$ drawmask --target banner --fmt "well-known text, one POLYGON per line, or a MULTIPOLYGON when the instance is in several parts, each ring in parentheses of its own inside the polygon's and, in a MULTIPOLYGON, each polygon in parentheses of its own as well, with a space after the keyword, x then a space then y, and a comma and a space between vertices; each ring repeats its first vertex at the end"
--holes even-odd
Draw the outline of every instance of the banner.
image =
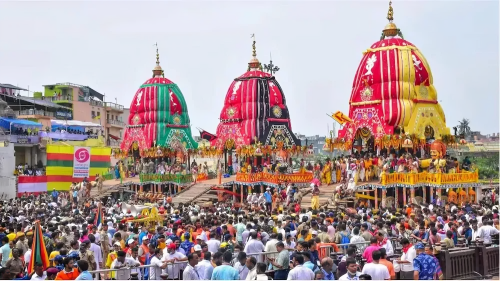
POLYGON ((90 163, 90 147, 79 147, 75 146, 74 149, 73 173, 73 178, 80 178, 89 177, 90 163))

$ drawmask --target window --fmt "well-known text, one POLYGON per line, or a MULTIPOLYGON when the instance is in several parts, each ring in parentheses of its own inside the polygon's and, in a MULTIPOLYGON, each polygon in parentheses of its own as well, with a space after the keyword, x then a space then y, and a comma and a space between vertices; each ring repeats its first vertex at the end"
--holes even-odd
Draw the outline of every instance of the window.
POLYGON ((96 111, 91 111, 92 120, 93 119, 96 117, 95 112, 96 111))
POLYGON ((108 121, 110 116, 108 112, 107 117, 108 121))
POLYGON ((97 116, 100 116, 100 111, 97 111, 97 116))

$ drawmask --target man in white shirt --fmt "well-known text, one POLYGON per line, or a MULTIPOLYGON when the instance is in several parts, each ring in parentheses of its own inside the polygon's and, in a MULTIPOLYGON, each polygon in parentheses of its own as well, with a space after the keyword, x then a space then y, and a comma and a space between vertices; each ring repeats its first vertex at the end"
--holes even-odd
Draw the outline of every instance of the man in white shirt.
POLYGON ((493 226, 493 221, 489 220, 484 222, 482 226, 478 229, 476 236, 477 238, 482 239, 485 244, 491 244, 492 240, 491 235, 494 235, 499 233, 499 231, 494 227, 493 226))
POLYGON ((208 247, 208 250, 213 254, 217 252, 219 250, 221 242, 220 241, 216 239, 216 234, 215 232, 211 232, 210 234, 210 238, 206 243, 208 247))
POLYGON ((195 253, 190 253, 187 257, 188 263, 184 271, 183 272, 183 280, 201 280, 201 279, 196 267, 198 263, 199 259, 198 255, 195 253))
POLYGON ((204 253, 204 257, 202 261, 198 263, 197 267, 197 271, 202 280, 209 280, 211 277, 214 268, 211 262, 211 256, 212 258, 211 252, 208 251, 204 253))
POLYGON ((34 267, 34 269, 35 273, 32 276, 30 280, 37 280, 39 281, 44 280, 47 278, 47 274, 44 270, 43 272, 43 265, 40 263, 36 263, 34 267))
POLYGON ((294 268, 290 271, 288 275, 287 280, 314 280, 315 275, 313 271, 312 270, 308 268, 303 266, 304 262, 304 258, 302 255, 298 254, 294 256, 294 268))
POLYGON ((256 257, 251 257, 247 258, 245 265, 248 270, 248 271, 245 279, 239 279, 249 281, 253 280, 256 280, 257 274, 257 270, 256 266, 257 264, 257 260, 254 258, 256 257))
MULTIPOLYGON (((118 251, 117 256, 117 258, 113 261, 111 265, 111 269, 119 269, 124 268, 135 267, 140 266, 140 262, 137 261, 132 258, 128 258, 126 257, 126 253, 123 251, 118 251)), ((117 270, 116 275, 116 279, 119 280, 126 280, 130 279, 130 271, 128 270, 117 270)))
POLYGON ((168 265, 167 262, 162 262, 159 257, 160 257, 161 249, 155 249, 155 253, 153 257, 151 258, 150 265, 153 267, 150 267, 149 272, 149 280, 160 280, 160 276, 162 273, 162 269, 166 269, 168 265))
POLYGON ((176 243, 172 243, 166 247, 168 253, 164 253, 162 260, 163 262, 170 263, 173 265, 168 267, 167 268, 167 269, 163 272, 168 274, 169 278, 180 278, 179 273, 181 269, 186 265, 184 264, 179 264, 179 262, 187 261, 187 257, 183 254, 179 252, 176 251, 176 243), (173 264, 176 263, 178 264, 173 264))
POLYGON ((96 265, 96 270, 100 270, 100 269, 102 266, 103 262, 103 258, 102 254, 101 247, 95 243, 96 241, 95 237, 93 234, 89 234, 88 237, 91 243, 89 250, 93 252, 94 254, 96 265))
POLYGON ((416 251, 414 247, 409 242, 408 238, 404 238, 400 240, 403 247, 401 258, 393 261, 395 272, 400 272, 400 279, 403 280, 413 279, 414 270, 413 269, 413 261, 416 257, 416 251))
POLYGON ((377 250, 372 253, 372 257, 373 261, 370 263, 364 265, 362 270, 362 274, 367 274, 371 276, 373 281, 374 280, 388 280, 390 279, 390 275, 387 267, 382 264, 378 264, 381 257, 381 252, 377 250))
POLYGON ((250 234, 250 239, 246 245, 245 244, 244 252, 248 253, 247 254, 247 255, 254 256, 257 260, 257 262, 262 262, 263 258, 261 254, 265 249, 265 247, 262 243, 262 242, 257 239, 257 232, 253 231, 250 234))

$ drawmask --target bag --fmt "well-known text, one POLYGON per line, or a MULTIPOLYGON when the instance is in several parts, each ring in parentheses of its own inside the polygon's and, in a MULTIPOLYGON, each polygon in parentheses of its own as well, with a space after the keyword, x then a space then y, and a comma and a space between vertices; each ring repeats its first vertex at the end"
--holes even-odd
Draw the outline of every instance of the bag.
MULTIPOLYGON (((340 232, 341 238, 341 244, 349 244, 350 242, 350 240, 348 236, 343 234, 344 233, 340 232)), ((348 245, 345 245, 341 246, 341 248, 346 249, 348 248, 348 245)))

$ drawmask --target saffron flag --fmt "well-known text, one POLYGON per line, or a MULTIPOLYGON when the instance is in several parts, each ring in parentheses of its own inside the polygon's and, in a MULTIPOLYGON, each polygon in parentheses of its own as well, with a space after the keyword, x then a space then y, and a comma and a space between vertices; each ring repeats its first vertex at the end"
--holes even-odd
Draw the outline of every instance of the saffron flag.
POLYGON ((98 204, 97 213, 94 221, 94 225, 97 227, 101 226, 103 223, 103 215, 102 206, 100 202, 98 204))
POLYGON ((42 264, 45 271, 49 266, 49 260, 48 255, 43 238, 43 234, 42 229, 40 225, 40 221, 36 221, 34 228, 34 233, 32 245, 32 251, 31 258, 29 261, 28 270, 28 274, 30 274, 34 271, 34 267, 36 263, 42 264))

